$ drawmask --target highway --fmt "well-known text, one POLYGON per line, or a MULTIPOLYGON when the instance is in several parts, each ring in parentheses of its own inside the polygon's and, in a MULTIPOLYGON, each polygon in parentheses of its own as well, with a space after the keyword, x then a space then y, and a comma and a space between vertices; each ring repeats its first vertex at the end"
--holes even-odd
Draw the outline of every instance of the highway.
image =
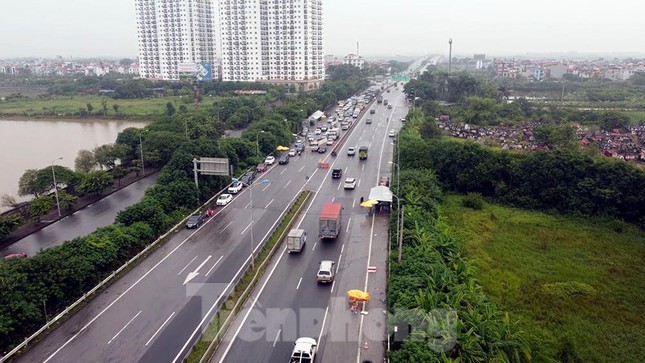
POLYGON ((333 160, 329 170, 315 179, 323 182, 315 185, 316 194, 298 225, 307 231, 310 237, 302 254, 289 254, 285 251, 276 258, 255 296, 250 300, 216 354, 214 362, 285 362, 289 360, 294 341, 300 337, 311 337, 319 341, 318 362, 351 362, 360 360, 359 354, 373 356, 377 362, 383 358, 382 342, 385 338, 384 316, 385 282, 385 263, 387 256, 387 229, 389 215, 368 216, 366 209, 359 206, 360 197, 367 198, 370 189, 378 184, 379 176, 390 175, 393 145, 392 139, 387 136, 390 129, 398 130, 401 126, 400 118, 407 114, 406 100, 400 90, 382 94, 395 106, 391 110, 375 103, 370 107, 377 110, 373 116, 367 112, 353 129, 341 153, 333 160), (343 230, 336 240, 323 241, 317 240, 318 216, 323 204, 332 201, 341 202, 343 207, 343 230), (350 312, 345 292, 351 289, 364 290, 366 286, 373 299, 366 307, 370 314, 381 314, 381 328, 372 327, 367 335, 363 329, 363 320, 366 315, 354 315, 350 312), (337 272, 334 284, 320 285, 314 281, 320 260, 336 260, 337 272), (345 151, 348 146, 369 146, 369 158, 361 162, 357 157, 348 157, 345 151), (379 260, 379 290, 367 283, 367 266, 372 264, 379 260), (345 177, 356 177, 360 182, 355 190, 343 190, 342 183, 345 177), (343 179, 331 179, 330 171, 334 168, 343 168, 343 179), (361 351, 365 340, 369 340, 372 351, 361 351), (372 124, 365 124, 366 117, 374 119, 372 124))
MULTIPOLYGON (((307 188, 331 195, 332 189, 338 192, 337 180, 332 187, 327 170, 317 168, 318 160, 323 157, 332 162, 329 152, 323 155, 308 152, 292 159, 288 165, 273 165, 265 174, 257 176, 253 189, 253 211, 255 223, 251 226, 250 210, 251 204, 249 188, 243 189, 228 206, 217 208, 215 216, 197 230, 181 230, 140 264, 96 297, 77 313, 51 333, 18 360, 22 362, 103 362, 108 361, 131 362, 176 362, 185 357, 204 325, 216 311, 248 263, 252 246, 256 253, 306 182, 307 188), (268 185, 258 182, 262 180, 269 180, 268 185), (189 274, 196 277, 188 281, 189 274)), ((379 130, 379 136, 385 131, 386 125, 380 122, 367 129, 363 123, 352 129, 355 137, 359 137, 374 150, 366 165, 371 166, 377 159, 381 139, 372 135, 374 130, 379 130)), ((361 191, 367 197, 368 184, 373 186, 375 175, 370 166, 364 170, 370 178, 362 179, 358 189, 338 198, 349 208, 361 191)), ((318 250, 332 254, 336 244, 321 245, 318 250)), ((309 212, 315 218, 319 211, 312 207, 309 212)), ((377 116, 383 117, 386 108, 382 106, 377 116)), ((341 154, 337 159, 349 163, 345 156, 341 154)), ((320 203, 321 198, 316 196, 315 203, 320 203)), ((351 172, 362 173, 359 169, 351 172)), ((353 164, 358 165, 357 157, 353 164)))

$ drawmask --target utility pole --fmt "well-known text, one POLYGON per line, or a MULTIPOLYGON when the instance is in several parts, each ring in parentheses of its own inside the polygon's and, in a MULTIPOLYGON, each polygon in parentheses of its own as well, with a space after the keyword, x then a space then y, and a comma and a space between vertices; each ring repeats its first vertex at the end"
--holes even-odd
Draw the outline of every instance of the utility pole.
POLYGON ((405 205, 404 203, 401 207, 401 222, 399 228, 400 228, 398 238, 399 236, 398 245, 398 262, 400 263, 402 259, 402 245, 403 235, 402 237, 404 222, 404 211, 405 205))
POLYGON ((451 73, 451 67, 452 55, 451 57, 452 49, 452 39, 451 37, 448 41, 449 45, 449 68, 448 73, 449 77, 451 73))

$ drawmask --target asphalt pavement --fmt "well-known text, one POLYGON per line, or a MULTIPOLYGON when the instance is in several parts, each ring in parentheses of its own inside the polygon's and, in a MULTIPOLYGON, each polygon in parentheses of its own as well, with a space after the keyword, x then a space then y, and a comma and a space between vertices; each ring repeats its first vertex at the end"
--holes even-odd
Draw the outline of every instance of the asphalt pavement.
POLYGON ((301 254, 280 253, 276 256, 266 274, 229 331, 213 360, 217 362, 285 362, 289 360, 294 341, 300 337, 311 337, 318 340, 318 362, 358 362, 362 360, 382 361, 384 353, 386 265, 389 215, 368 215, 366 209, 359 206, 360 197, 367 198, 371 188, 377 185, 379 177, 391 175, 392 139, 387 136, 391 129, 397 130, 401 127, 400 118, 407 114, 407 106, 402 91, 392 89, 390 93, 382 93, 394 105, 393 109, 374 103, 371 108, 377 110, 373 116, 366 112, 353 129, 342 150, 335 159, 330 160, 330 169, 316 175, 310 188, 317 192, 297 225, 307 231, 310 238, 301 254), (339 202, 343 205, 342 230, 337 240, 321 241, 317 239, 318 217, 323 204, 332 201, 339 202), (320 285, 314 281, 320 260, 336 261, 337 272, 335 280, 331 285, 320 285), (371 293, 371 301, 363 306, 360 314, 354 314, 350 311, 346 292, 352 289, 366 290, 371 293), (368 160, 347 156, 345 151, 348 146, 369 146, 368 160), (342 181, 348 176, 359 179, 356 190, 343 190, 342 181), (333 168, 343 168, 343 178, 331 179, 330 172, 333 168), (367 272, 367 266, 376 266, 376 273, 367 272), (369 117, 373 119, 373 124, 366 124, 364 120, 369 117))
POLYGON ((96 202, 10 245, 0 251, 0 256, 15 253, 25 253, 32 256, 45 249, 62 244, 66 241, 92 233, 98 228, 113 224, 118 212, 140 201, 148 188, 156 183, 159 174, 155 173, 131 184, 96 202))

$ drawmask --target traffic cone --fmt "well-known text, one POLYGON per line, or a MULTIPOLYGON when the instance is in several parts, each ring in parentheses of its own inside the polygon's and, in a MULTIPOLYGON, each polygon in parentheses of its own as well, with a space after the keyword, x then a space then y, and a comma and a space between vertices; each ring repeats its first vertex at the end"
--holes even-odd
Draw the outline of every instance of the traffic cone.
POLYGON ((364 348, 365 350, 369 349, 368 341, 365 341, 363 346, 363 350, 364 348))

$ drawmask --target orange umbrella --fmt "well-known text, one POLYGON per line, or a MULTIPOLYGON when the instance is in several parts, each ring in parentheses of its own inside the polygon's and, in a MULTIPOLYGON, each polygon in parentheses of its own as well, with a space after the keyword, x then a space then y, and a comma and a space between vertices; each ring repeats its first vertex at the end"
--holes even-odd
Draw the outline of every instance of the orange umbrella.
POLYGON ((370 298, 370 293, 359 290, 349 290, 347 293, 350 300, 357 301, 368 301, 370 298))

